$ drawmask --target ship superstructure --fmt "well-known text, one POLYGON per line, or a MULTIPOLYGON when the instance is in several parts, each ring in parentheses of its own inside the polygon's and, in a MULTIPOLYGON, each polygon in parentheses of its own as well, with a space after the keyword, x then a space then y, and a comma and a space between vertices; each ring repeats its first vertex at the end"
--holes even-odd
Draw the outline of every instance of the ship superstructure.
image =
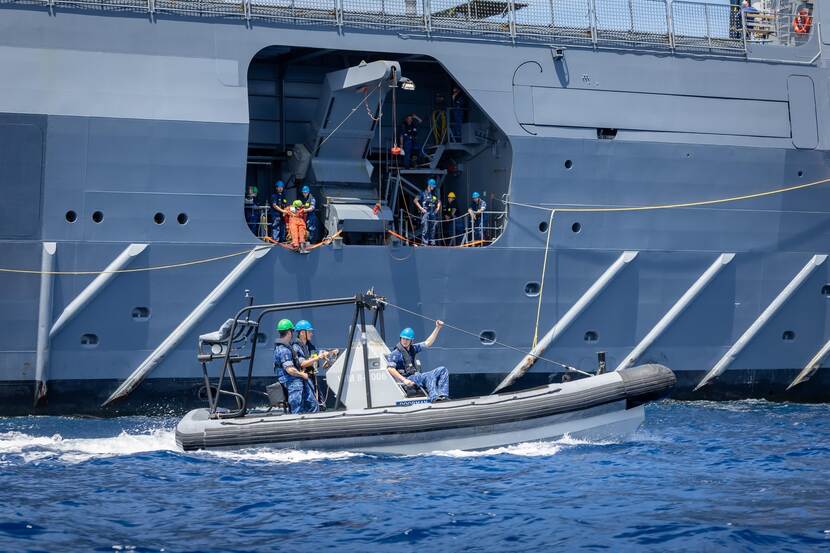
MULTIPOLYGON (((0 6, 0 269, 0 290, 0 391, 3 413, 139 412, 198 399, 202 377, 193 352, 197 335, 217 328, 249 291, 268 303, 353 294, 373 287, 402 309, 387 311, 389 328, 412 326, 423 336, 429 323, 412 313, 453 322, 474 335, 458 333, 424 358, 425 364, 449 366, 458 395, 490 392, 517 363, 520 354, 543 342, 546 356, 585 370, 595 368, 597 350, 606 352, 609 369, 656 361, 676 371, 678 397, 755 397, 827 400, 827 372, 819 368, 830 348, 829 300, 828 80, 821 23, 830 20, 821 3, 769 2, 755 13, 724 3, 647 0, 488 1, 249 0, 234 2, 100 0, 96 2, 3 2, 0 6), (283 178, 292 199, 298 183, 310 184, 331 241, 303 256, 258 238, 274 181, 283 178), (420 247, 412 196, 435 177, 441 199, 454 192, 464 213, 475 190, 485 197, 490 215, 485 241, 466 235, 453 246, 420 247), (408 170, 395 155, 402 117, 410 112, 421 116, 420 154, 408 170), (449 96, 456 85, 468 99, 460 132, 454 132, 449 96), (811 378, 785 390, 802 373, 811 378)), ((313 321, 325 346, 341 342, 344 312, 313 321)), ((560 378, 560 367, 539 360, 514 386, 529 386, 560 378)), ((263 383, 273 381, 273 367, 262 359, 255 371, 263 383)), ((270 344, 273 333, 261 332, 253 338, 270 344)))

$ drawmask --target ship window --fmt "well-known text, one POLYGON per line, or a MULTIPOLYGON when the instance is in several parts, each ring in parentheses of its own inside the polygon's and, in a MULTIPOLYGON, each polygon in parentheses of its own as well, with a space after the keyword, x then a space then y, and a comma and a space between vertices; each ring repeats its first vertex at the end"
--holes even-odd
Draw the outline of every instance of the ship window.
POLYGON ((830 298, 830 284, 825 284, 821 289, 821 294, 822 294, 827 297, 830 298))
POLYGON ((799 178, 800 177, 803 177, 804 173, 804 171, 803 170, 799 170, 797 174, 799 178))
POLYGON ((99 337, 95 334, 83 334, 80 341, 82 346, 88 347, 92 348, 97 346, 99 342, 99 337))
POLYGON ((571 169, 573 165, 573 161, 569 159, 567 160, 566 160, 564 164, 565 168, 569 170, 571 169))
POLYGON ((543 221, 541 222, 540 222, 538 227, 540 232, 544 233, 547 232, 548 228, 548 223, 547 221, 543 221))
POLYGON ((132 315, 133 320, 140 321, 147 321, 150 317, 150 309, 146 307, 137 307, 132 310, 131 317, 132 315))
POLYGON ((793 341, 795 338, 795 333, 792 331, 788 330, 783 332, 782 336, 782 340, 787 341, 793 341))
POLYGON ((485 330, 480 333, 480 340, 482 344, 487 345, 493 345, 496 341, 496 332, 492 330, 485 330))
POLYGON ((535 297, 539 295, 540 291, 540 283, 534 281, 532 282, 528 282, 525 287, 525 294, 529 297, 535 297))
POLYGON ((154 216, 154 222, 159 225, 163 224, 165 221, 165 215, 160 212, 156 212, 154 216))
POLYGON ((266 342, 267 338, 267 334, 261 332, 256 334, 256 338, 257 342, 261 344, 266 342))
POLYGON ((92 220, 96 223, 101 223, 103 220, 104 216, 102 212, 100 211, 94 211, 92 215, 92 220))
POLYGON ((613 140, 617 135, 617 129, 607 128, 597 128, 597 139, 613 140))
POLYGON ((70 223, 74 223, 77 219, 77 214, 74 210, 70 210, 66 212, 65 217, 66 221, 70 223))
POLYGON ((590 330, 585 333, 584 337, 584 341, 587 342, 594 342, 598 341, 598 333, 595 331, 590 330))
POLYGON ((177 217, 177 221, 180 225, 184 225, 187 224, 189 219, 187 214, 185 213, 179 213, 177 217))
POLYGON ((581 223, 577 222, 574 222, 571 228, 573 233, 579 233, 581 230, 581 223))

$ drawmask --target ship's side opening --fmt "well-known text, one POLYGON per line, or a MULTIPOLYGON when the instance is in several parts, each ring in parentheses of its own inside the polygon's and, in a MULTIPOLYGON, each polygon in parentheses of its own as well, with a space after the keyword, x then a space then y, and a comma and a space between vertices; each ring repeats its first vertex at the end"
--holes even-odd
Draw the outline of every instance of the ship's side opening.
POLYGON ((275 46, 260 51, 249 65, 248 78, 250 128, 245 193, 245 215, 250 231, 263 240, 291 241, 288 219, 276 210, 274 200, 289 207, 297 197, 307 204, 309 197, 301 193, 306 186, 317 203, 308 237, 309 244, 331 237, 336 244, 357 245, 410 244, 440 246, 487 246, 499 237, 505 226, 512 153, 506 136, 437 60, 426 56, 329 50, 275 46), (431 197, 419 196, 432 180, 436 181, 431 197), (282 196, 275 196, 277 181, 283 182, 282 196))

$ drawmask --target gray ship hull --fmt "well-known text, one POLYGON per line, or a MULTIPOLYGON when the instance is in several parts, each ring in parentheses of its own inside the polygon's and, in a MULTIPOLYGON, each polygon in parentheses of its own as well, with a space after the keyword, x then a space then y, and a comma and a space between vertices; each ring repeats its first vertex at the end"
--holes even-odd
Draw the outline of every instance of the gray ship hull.
MULTIPOLYGON (((761 397, 826 402, 830 388, 826 369, 787 391, 795 376, 816 359, 830 337, 830 251, 830 186, 817 186, 729 203, 681 207, 699 200, 736 197, 822 179, 828 176, 827 72, 818 35, 799 48, 757 47, 744 57, 596 48, 567 48, 564 67, 545 46, 409 36, 393 33, 268 24, 245 25, 241 21, 63 10, 54 17, 44 8, 3 4, 0 10, 0 127, 3 209, 0 225, 0 268, 65 272, 101 271, 124 255, 124 268, 139 269, 220 257, 215 261, 152 271, 118 273, 98 287, 95 274, 0 273, 0 414, 145 412, 193 407, 203 380, 194 354, 197 335, 216 328, 242 304, 245 289, 268 303, 348 295, 373 287, 396 305, 477 332, 494 332, 499 343, 531 349, 539 297, 527 285, 541 282, 550 212, 519 204, 551 208, 678 205, 670 210, 557 212, 552 219, 538 333, 553 328, 625 252, 637 252, 556 338, 544 356, 587 370, 595 369, 597 351, 606 351, 610 370, 622 363, 658 328, 635 361, 670 365, 679 379, 674 396, 688 399, 761 397), (402 245, 321 247, 304 256, 277 247, 243 265, 259 242, 245 224, 242 208, 250 127, 248 67, 258 52, 274 45, 429 57, 438 61, 501 131, 510 145, 490 154, 509 162, 507 224, 495 243, 481 248, 419 248, 402 245), (149 368, 146 379, 123 401, 100 407, 115 389, 139 367, 149 368), (729 259, 664 328, 660 322, 724 254, 729 259), (692 391, 705 375, 721 364, 724 370, 708 386, 692 391), (813 80, 815 97, 799 95, 800 76, 813 80), (616 128, 614 140, 599 139, 599 128, 616 128), (45 383, 45 396, 33 407, 37 382, 45 383), (804 104, 816 112, 812 124, 800 110, 804 104), (96 293, 72 305, 93 284, 96 293)), ((521 353, 477 337, 447 332, 421 362, 451 369, 453 395, 489 393, 513 367, 521 353)), ((339 347, 349 313, 335 311, 314 322, 321 347, 339 347)), ((562 378, 558 367, 540 361, 516 386, 533 386, 562 378)), ((431 323, 390 308, 385 322, 390 331, 408 325, 424 337, 431 323)), ((263 357, 254 370, 263 383, 272 380, 273 366, 263 357)))

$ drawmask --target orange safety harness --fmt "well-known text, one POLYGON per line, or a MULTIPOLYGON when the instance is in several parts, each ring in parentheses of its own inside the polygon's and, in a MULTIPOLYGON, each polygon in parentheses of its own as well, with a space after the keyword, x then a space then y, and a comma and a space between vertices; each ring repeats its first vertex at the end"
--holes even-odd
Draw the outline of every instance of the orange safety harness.
POLYGON ((801 34, 808 34, 810 30, 812 23, 812 17, 805 9, 795 17, 793 21, 793 28, 796 33, 801 34))

